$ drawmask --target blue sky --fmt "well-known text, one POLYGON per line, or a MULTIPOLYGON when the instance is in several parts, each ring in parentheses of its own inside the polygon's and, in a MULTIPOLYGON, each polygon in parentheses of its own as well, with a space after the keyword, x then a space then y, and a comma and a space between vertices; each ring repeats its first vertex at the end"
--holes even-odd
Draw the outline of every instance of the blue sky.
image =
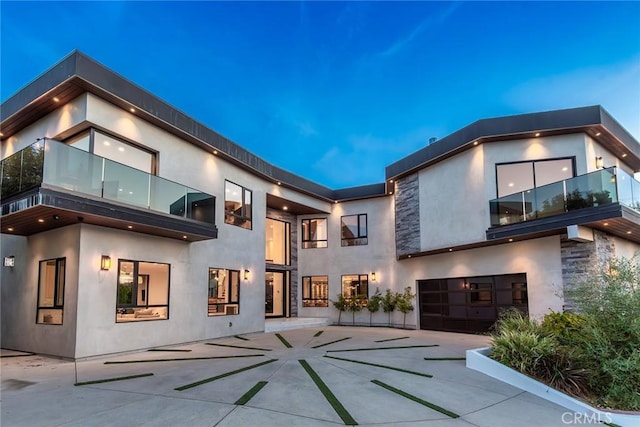
POLYGON ((640 2, 258 2, 0 2, 0 96, 3 101, 76 48, 275 165, 335 189, 384 181, 385 166, 423 147, 431 136, 441 138, 480 118, 599 104, 603 105, 636 139, 640 139, 640 2))

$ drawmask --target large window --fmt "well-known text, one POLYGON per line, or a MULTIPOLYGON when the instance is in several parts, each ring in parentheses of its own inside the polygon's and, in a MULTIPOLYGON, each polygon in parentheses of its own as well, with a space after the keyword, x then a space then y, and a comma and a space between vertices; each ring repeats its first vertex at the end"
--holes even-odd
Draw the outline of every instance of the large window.
POLYGON ((303 307, 328 307, 328 276, 304 276, 302 279, 303 290, 302 288, 302 301, 303 307))
POLYGON ((266 220, 265 245, 265 254, 266 262, 271 264, 286 265, 290 265, 291 256, 290 255, 290 223, 268 218, 266 220))
POLYGON ((367 230, 367 214, 359 214, 357 215, 343 216, 341 219, 342 246, 368 245, 367 230))
POLYGON ((302 219, 302 249, 313 248, 327 248, 327 218, 314 218, 312 219, 302 219))
POLYGON ((571 178, 574 176, 574 158, 565 158, 561 159, 539 160, 496 165, 497 193, 499 198, 500 197, 571 178))
POLYGON ((252 193, 250 190, 226 180, 225 185, 225 223, 242 227, 248 229, 252 229, 252 193))
POLYGON ((155 160, 155 154, 135 145, 93 129, 88 130, 66 141, 68 144, 80 149, 108 159, 145 172, 150 174, 154 174, 155 160))
POLYGON ((211 316, 239 314, 240 273, 240 271, 215 268, 209 268, 208 291, 208 315, 211 316))
POLYGON ((65 285, 65 270, 66 258, 59 258, 50 260, 40 261, 39 266, 38 307, 36 323, 63 324, 64 289, 65 285))
POLYGON ((116 323, 125 322, 151 320, 167 319, 169 306, 170 264, 124 260, 118 260, 118 279, 116 307, 116 323))
POLYGON ((368 298, 368 275, 342 275, 342 293, 345 298, 368 298))

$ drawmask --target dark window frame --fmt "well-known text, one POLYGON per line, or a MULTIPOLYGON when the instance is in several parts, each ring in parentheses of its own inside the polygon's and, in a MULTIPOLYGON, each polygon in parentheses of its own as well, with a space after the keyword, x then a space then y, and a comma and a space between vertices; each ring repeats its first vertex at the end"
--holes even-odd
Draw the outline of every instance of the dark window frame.
MULTIPOLYGON (((285 234, 284 239, 285 263, 283 264, 273 262, 273 260, 265 260, 267 264, 286 266, 291 266, 291 254, 292 250, 291 239, 291 224, 290 222, 274 218, 265 218, 268 220, 284 223, 284 232, 285 234)), ((266 249, 265 254, 266 256, 266 249)))
MULTIPOLYGON (((501 166, 506 165, 523 164, 530 163, 532 167, 533 181, 534 188, 537 188, 535 168, 535 163, 542 162, 564 160, 570 160, 572 167, 572 177, 577 177, 576 162, 576 156, 564 156, 560 157, 539 159, 527 160, 508 162, 497 163, 494 165, 495 173, 495 180, 496 198, 504 197, 510 195, 510 194, 505 194, 501 196, 499 194, 498 167, 501 166)), ((519 193, 517 190, 516 192, 512 193, 513 194, 519 193)))
POLYGON ((368 245, 368 218, 366 213, 359 214, 345 215, 341 216, 341 246, 355 246, 368 245), (344 232, 345 228, 343 221, 348 217, 357 217, 357 231, 358 235, 353 237, 346 237, 344 232), (364 228, 365 234, 361 235, 360 233, 362 226, 361 218, 364 218, 364 228))
POLYGON ((328 248, 328 219, 325 217, 321 218, 305 218, 301 220, 302 238, 302 249, 324 248, 328 248), (312 239, 310 235, 312 221, 318 221, 320 220, 324 221, 325 225, 325 230, 327 230, 327 238, 323 239, 312 239))
POLYGON ((242 280, 241 279, 241 271, 237 270, 217 267, 209 267, 208 271, 207 290, 207 313, 208 317, 215 317, 227 315, 240 315, 240 297, 242 280), (219 299, 210 295, 211 288, 210 283, 212 279, 212 275, 213 271, 226 271, 230 279, 225 288, 226 297, 227 301, 223 302, 216 301, 212 301, 212 299, 219 299), (234 285, 231 280, 233 276, 232 272, 236 274, 237 280, 237 291, 236 300, 232 299, 233 292, 232 291, 234 285))
POLYGON ((252 230, 253 191, 241 185, 229 180, 225 180, 225 196, 224 211, 225 215, 224 222, 226 224, 237 226, 245 229, 252 230), (241 199, 240 214, 227 209, 227 185, 230 184, 235 185, 241 189, 241 199), (246 202, 246 195, 250 194, 250 204, 248 208, 246 202))
POLYGON ((58 257, 39 261, 38 266, 38 282, 37 299, 36 324, 41 324, 62 325, 64 318, 64 294, 66 287, 66 257, 58 257), (54 288, 53 305, 51 306, 43 306, 40 297, 43 277, 42 276, 42 263, 47 263, 55 260, 54 288), (61 310, 61 323, 45 322, 44 319, 46 315, 43 315, 43 322, 39 320, 41 310, 61 310), (62 284, 62 289, 59 289, 60 280, 62 284))
POLYGON ((328 275, 315 275, 311 276, 302 276, 302 307, 315 308, 319 307, 321 308, 325 308, 329 307, 329 300, 328 296, 329 290, 329 280, 328 275), (326 289, 324 293, 324 297, 317 298, 313 298, 314 294, 313 289, 313 285, 314 279, 324 279, 326 289), (305 298, 305 294, 310 296, 307 298, 305 298))
POLYGON ((167 263, 152 261, 136 260, 120 258, 117 266, 118 277, 116 283, 116 323, 129 323, 133 321, 123 318, 118 318, 118 315, 127 314, 128 310, 138 309, 161 308, 166 308, 166 317, 149 318, 139 319, 136 321, 144 321, 165 320, 169 319, 170 310, 171 264, 167 263), (149 304, 150 295, 149 290, 149 275, 145 273, 139 273, 139 266, 141 263, 156 264, 167 266, 167 287, 166 304, 149 304), (131 303, 119 303, 120 279, 121 264, 124 262, 133 263, 133 279, 131 291, 131 303), (139 278, 147 276, 145 305, 138 305, 137 299, 138 293, 138 287, 140 284, 139 278))
POLYGON ((368 274, 345 274, 341 276, 341 292, 344 297, 348 299, 355 297, 359 297, 364 296, 365 300, 369 298, 369 281, 368 274), (356 286, 354 285, 352 280, 351 289, 356 289, 361 291, 359 292, 352 292, 354 291, 346 292, 345 289, 345 278, 350 276, 356 276, 358 277, 356 286), (363 286, 365 286, 365 292, 361 292, 363 286), (366 283, 363 285, 363 278, 366 283))

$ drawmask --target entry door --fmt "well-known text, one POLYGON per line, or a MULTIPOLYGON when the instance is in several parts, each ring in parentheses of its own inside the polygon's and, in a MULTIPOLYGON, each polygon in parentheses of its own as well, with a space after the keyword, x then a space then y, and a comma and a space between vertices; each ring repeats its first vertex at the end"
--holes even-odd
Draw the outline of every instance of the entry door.
POLYGON ((267 271, 265 275, 265 317, 282 317, 286 316, 287 309, 286 302, 288 283, 288 272, 276 271, 267 271))

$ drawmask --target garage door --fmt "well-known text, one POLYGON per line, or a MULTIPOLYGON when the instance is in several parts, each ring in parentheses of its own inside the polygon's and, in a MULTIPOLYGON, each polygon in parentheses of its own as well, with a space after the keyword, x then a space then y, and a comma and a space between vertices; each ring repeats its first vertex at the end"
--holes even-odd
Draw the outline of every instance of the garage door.
POLYGON ((420 315, 420 329, 475 333, 487 332, 497 319, 500 312, 509 307, 514 307, 528 314, 526 273, 517 274, 421 280, 417 282, 418 288, 420 315))

